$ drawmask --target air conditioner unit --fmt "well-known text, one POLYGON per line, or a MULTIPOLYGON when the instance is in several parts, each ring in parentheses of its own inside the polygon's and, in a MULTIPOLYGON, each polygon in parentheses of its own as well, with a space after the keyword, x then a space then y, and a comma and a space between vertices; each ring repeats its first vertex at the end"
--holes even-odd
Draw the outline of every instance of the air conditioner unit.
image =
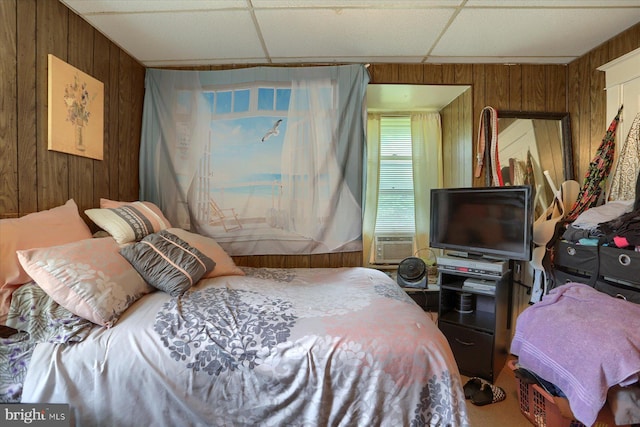
POLYGON ((376 235, 374 238, 375 251, 374 258, 374 264, 394 264, 399 263, 407 257, 413 256, 414 250, 414 235, 391 234, 386 235, 376 235))

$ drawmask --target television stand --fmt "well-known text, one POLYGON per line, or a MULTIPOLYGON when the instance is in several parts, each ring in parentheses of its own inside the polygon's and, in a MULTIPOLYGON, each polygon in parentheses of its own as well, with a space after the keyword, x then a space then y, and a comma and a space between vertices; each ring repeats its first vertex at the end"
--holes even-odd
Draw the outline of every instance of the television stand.
POLYGON ((512 271, 509 267, 509 262, 503 260, 497 261, 480 260, 451 257, 438 257, 438 284, 440 288, 440 300, 438 318, 438 325, 449 343, 461 373, 468 376, 477 376, 493 382, 504 366, 508 352, 507 344, 510 325, 510 310, 512 271))

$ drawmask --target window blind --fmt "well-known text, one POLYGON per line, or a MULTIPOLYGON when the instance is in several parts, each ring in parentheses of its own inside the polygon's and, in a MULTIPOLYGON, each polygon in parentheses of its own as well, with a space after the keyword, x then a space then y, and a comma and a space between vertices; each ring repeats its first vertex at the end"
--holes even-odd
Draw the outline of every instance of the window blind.
POLYGON ((414 199, 411 134, 411 121, 409 116, 386 116, 380 118, 380 169, 378 203, 375 232, 377 234, 400 233, 415 233, 415 222, 414 199))

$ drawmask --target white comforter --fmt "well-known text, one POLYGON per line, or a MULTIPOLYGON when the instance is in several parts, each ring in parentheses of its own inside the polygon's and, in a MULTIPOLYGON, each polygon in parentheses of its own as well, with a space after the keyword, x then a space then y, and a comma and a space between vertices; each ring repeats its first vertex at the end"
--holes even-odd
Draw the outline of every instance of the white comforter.
POLYGON ((246 269, 247 276, 222 277, 205 280, 177 299, 158 291, 137 301, 111 329, 95 328, 83 342, 66 345, 43 343, 35 348, 24 384, 22 402, 69 403, 78 425, 101 426, 375 426, 468 425, 464 396, 456 365, 447 342, 432 320, 384 273, 364 268, 340 268, 336 269, 246 269))

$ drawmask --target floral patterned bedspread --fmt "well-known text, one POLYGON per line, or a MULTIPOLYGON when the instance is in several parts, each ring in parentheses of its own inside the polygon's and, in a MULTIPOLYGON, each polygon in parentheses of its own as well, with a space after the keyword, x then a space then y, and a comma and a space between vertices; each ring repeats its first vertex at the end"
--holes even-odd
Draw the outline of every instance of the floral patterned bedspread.
POLYGON ((42 343, 34 350, 24 385, 23 402, 70 403, 77 425, 232 426, 468 426, 464 395, 458 371, 448 343, 432 320, 385 273, 365 268, 308 269, 245 269, 247 276, 230 276, 204 280, 180 297, 174 299, 161 291, 145 296, 131 307, 112 329, 96 328, 81 342, 68 345, 42 343))
POLYGON ((73 314, 55 302, 33 281, 22 286, 14 293, 6 324, 20 332, 6 338, 0 338, 0 403, 20 403, 23 385, 32 353, 37 343, 44 342, 63 344, 80 341, 86 337, 92 327, 92 323, 73 314))
POLYGON ((22 386, 27 370, 27 366, 36 343, 29 340, 28 333, 20 332, 6 338, 0 338, 0 403, 19 403, 22 391, 22 386))

